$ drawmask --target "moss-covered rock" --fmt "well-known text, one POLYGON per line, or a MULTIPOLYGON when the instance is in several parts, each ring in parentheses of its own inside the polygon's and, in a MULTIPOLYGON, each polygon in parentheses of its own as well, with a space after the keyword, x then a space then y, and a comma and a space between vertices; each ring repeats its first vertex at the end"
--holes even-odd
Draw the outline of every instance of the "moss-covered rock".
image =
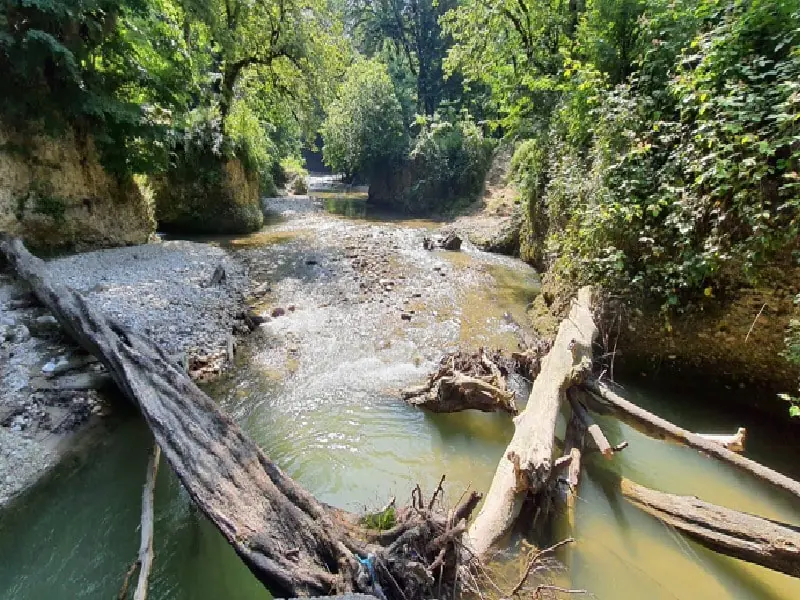
POLYGON ((21 236, 30 247, 45 251, 84 249, 145 243, 155 229, 152 207, 131 178, 111 175, 101 166, 92 138, 67 131, 55 136, 19 132, 0 123, 0 231, 21 236))
POLYGON ((246 233, 259 230, 263 224, 263 214, 260 202, 260 188, 258 174, 245 168, 241 161, 235 158, 221 158, 208 150, 181 157, 164 175, 153 180, 157 220, 159 228, 168 231, 187 233, 246 233))
MULTIPOLYGON (((787 405, 775 397, 778 392, 795 392, 800 371, 783 356, 789 320, 800 318, 800 309, 793 300, 800 291, 800 268, 785 266, 780 273, 772 272, 768 276, 772 286, 742 287, 729 293, 724 299, 711 297, 681 314, 666 316, 657 304, 650 305, 619 297, 608 299, 600 321, 607 353, 615 352, 614 367, 617 377, 645 376, 649 381, 670 387, 700 389, 712 388, 730 390, 732 401, 745 400, 747 404, 769 413, 786 415, 787 405), (733 399, 733 391, 740 392, 733 399)), ((548 271, 543 278, 542 292, 528 311, 534 329, 545 338, 553 337, 560 321, 568 311, 575 286, 548 271)))

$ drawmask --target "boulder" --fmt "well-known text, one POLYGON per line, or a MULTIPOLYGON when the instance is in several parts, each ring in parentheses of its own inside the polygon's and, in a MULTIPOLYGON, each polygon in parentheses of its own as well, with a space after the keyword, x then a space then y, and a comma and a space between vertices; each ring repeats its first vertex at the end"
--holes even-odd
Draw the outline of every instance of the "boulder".
POLYGON ((246 233, 259 230, 263 224, 263 214, 260 204, 260 187, 258 174, 247 169, 239 159, 221 157, 208 150, 198 150, 178 159, 165 175, 154 180, 156 215, 159 228, 168 231, 183 233, 246 233))

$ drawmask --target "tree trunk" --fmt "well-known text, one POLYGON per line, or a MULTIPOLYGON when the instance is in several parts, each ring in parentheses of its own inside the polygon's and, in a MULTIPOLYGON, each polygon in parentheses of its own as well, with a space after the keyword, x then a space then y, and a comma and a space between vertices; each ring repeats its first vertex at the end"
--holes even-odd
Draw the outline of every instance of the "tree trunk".
POLYGON ((346 514, 324 505, 282 472, 188 376, 160 347, 105 315, 76 292, 51 280, 44 262, 28 253, 21 241, 0 235, 0 250, 74 340, 100 359, 123 393, 138 406, 165 457, 195 503, 226 538, 255 576, 277 596, 324 595, 339 591, 373 592, 366 570, 360 567, 356 555, 374 554, 377 575, 389 600, 429 596, 435 577, 425 570, 446 543, 448 550, 446 568, 436 574, 452 584, 458 571, 460 544, 450 538, 436 544, 431 541, 458 525, 426 510, 410 512, 384 540, 387 547, 363 541, 365 533, 348 522, 346 514))
POLYGON ((560 325, 553 347, 543 360, 540 373, 534 382, 527 406, 523 412, 515 418, 515 433, 499 463, 484 505, 469 530, 468 536, 471 547, 480 555, 484 554, 507 533, 519 514, 525 497, 544 491, 551 474, 555 428, 558 411, 570 386, 582 382, 590 371, 592 359, 592 345, 598 334, 592 315, 592 292, 590 288, 582 288, 573 302, 568 317, 560 325))
POLYGON ((694 497, 669 494, 646 488, 626 479, 621 479, 621 488, 623 495, 642 509, 685 534, 704 546, 717 552, 766 567, 796 577, 800 577, 800 527, 780 523, 708 503, 694 497))
POLYGON ((590 381, 584 385, 599 401, 612 407, 620 416, 636 425, 644 428, 645 432, 651 435, 655 432, 660 437, 669 439, 699 450, 735 466, 741 470, 788 492, 800 499, 800 483, 786 476, 727 449, 718 443, 705 439, 647 411, 626 400, 604 382, 590 381))

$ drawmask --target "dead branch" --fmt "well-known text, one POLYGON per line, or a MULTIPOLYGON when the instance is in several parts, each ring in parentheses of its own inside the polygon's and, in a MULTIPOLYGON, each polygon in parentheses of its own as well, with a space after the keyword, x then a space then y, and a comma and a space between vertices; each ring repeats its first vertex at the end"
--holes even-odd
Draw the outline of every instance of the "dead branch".
POLYGON ((717 443, 705 439, 645 410, 624 398, 606 383, 591 379, 584 385, 597 400, 611 407, 625 420, 637 425, 647 434, 669 439, 702 451, 718 459, 729 463, 742 470, 795 496, 800 499, 800 483, 784 475, 729 450, 717 443))

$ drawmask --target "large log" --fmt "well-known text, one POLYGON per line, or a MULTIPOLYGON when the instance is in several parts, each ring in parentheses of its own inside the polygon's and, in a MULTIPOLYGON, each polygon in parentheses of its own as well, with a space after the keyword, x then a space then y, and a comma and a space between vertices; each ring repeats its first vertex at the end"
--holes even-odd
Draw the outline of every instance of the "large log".
POLYGON ((593 380, 585 383, 585 387, 601 401, 608 405, 625 420, 631 421, 649 433, 655 432, 661 436, 701 451, 735 466, 739 469, 792 494, 800 499, 800 483, 782 474, 729 450, 721 445, 681 428, 625 399, 605 382, 593 380))
POLYGON ((591 369, 593 344, 598 334, 592 312, 592 290, 584 287, 572 303, 568 317, 562 321, 552 348, 542 361, 541 370, 534 382, 527 406, 523 412, 515 418, 515 433, 499 463, 484 505, 468 532, 469 544, 478 555, 484 554, 507 533, 518 516, 525 498, 543 491, 550 479, 553 457, 554 436, 557 414, 569 387, 583 381, 591 369))
POLYGON ((456 525, 425 510, 410 511, 391 536, 384 536, 385 545, 365 542, 362 529, 352 533, 353 526, 339 512, 321 503, 278 468, 205 393, 194 384, 183 369, 156 344, 105 315, 75 291, 53 281, 44 262, 28 253, 21 241, 0 234, 0 250, 62 326, 85 349, 100 359, 122 392, 138 406, 164 456, 197 506, 215 525, 258 579, 277 596, 318 596, 340 591, 374 592, 367 569, 360 567, 357 557, 375 556, 371 564, 389 600, 430 596, 431 576, 424 568, 438 556, 445 542, 450 550, 438 577, 447 577, 451 585, 457 575, 460 544, 451 539, 436 545, 432 541, 456 525))
POLYGON ((695 497, 675 495, 652 490, 626 479, 621 479, 622 495, 647 512, 712 550, 796 577, 800 577, 800 527, 780 523, 708 503, 695 497))

